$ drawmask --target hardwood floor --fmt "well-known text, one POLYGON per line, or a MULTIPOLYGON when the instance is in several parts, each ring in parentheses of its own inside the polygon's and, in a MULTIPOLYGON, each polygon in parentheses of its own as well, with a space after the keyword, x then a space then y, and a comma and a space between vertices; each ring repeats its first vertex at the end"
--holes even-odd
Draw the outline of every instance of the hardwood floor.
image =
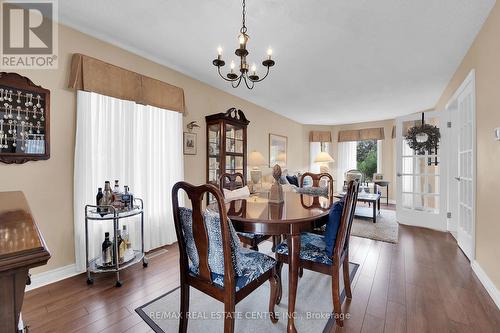
MULTIPOLYGON (((350 313, 350 320, 345 320, 343 329, 335 328, 339 332, 500 332, 500 312, 471 270, 469 262, 457 246, 452 236, 448 234, 414 227, 400 226, 398 244, 390 244, 352 236, 350 252, 351 261, 359 263, 360 267, 353 282, 353 300, 343 304, 344 311, 350 313)), ((149 267, 144 270, 140 264, 123 272, 123 288, 114 288, 114 275, 97 277, 93 286, 86 286, 86 276, 81 275, 28 292, 23 307, 23 318, 30 326, 30 332, 153 332, 133 310, 152 299, 178 286, 179 281, 177 245, 167 247, 169 253, 161 254, 151 259, 149 267)))

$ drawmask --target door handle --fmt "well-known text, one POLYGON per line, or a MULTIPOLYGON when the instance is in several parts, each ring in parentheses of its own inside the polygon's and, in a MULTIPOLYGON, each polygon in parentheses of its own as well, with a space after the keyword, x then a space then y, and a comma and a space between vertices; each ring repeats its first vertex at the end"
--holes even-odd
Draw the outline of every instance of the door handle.
POLYGON ((402 175, 402 174, 398 172, 397 175, 397 177, 401 177, 402 175))
POLYGON ((457 181, 461 181, 461 177, 454 177, 457 181))

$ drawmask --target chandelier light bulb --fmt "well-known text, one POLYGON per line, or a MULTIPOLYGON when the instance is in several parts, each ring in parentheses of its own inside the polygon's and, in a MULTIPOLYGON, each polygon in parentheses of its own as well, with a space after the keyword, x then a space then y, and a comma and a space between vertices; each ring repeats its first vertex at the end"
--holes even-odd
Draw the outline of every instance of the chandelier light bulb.
POLYGON ((218 55, 221 56, 222 55, 222 51, 223 51, 221 46, 220 45, 217 49, 218 55))
POLYGON ((254 64, 253 63, 251 69, 253 73, 254 75, 256 72, 256 65, 254 64))
POLYGON ((230 65, 231 73, 233 73, 235 66, 234 60, 233 62, 232 60, 230 65))
POLYGON ((267 53, 269 59, 271 59, 272 54, 273 52, 271 48, 268 48, 267 53))
POLYGON ((242 34, 240 34, 239 37, 239 41, 240 47, 244 46, 245 42, 245 36, 242 34))

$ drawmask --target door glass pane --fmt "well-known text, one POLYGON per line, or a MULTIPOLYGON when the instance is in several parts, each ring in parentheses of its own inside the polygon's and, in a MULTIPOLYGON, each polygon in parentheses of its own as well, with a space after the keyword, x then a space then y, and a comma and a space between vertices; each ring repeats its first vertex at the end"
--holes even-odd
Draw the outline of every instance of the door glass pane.
MULTIPOLYGON (((409 146, 405 138, 409 128, 422 125, 420 120, 413 120, 409 121, 403 121, 402 126, 402 131, 401 166, 400 175, 402 199, 402 207, 417 211, 426 212, 434 214, 438 214, 440 209, 439 205, 440 197, 439 156, 440 150, 436 153, 434 150, 423 155, 417 155, 409 146), (436 166, 436 159, 438 162, 436 166)), ((426 124, 438 125, 439 118, 425 118, 426 124)))
POLYGON ((402 187, 402 192, 409 192, 409 193, 413 192, 413 176, 411 176, 403 175, 402 177, 401 175, 402 187))
POLYGON ((402 207, 409 209, 412 209, 413 207, 413 194, 409 193, 403 193, 402 196, 402 207))

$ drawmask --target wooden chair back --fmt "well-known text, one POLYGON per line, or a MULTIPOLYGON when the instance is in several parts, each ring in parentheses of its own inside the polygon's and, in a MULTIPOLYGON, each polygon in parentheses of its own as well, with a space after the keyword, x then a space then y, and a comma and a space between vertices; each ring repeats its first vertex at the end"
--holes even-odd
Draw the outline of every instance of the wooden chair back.
POLYGON ((223 189, 233 190, 246 186, 246 182, 243 174, 238 172, 236 173, 224 173, 220 176, 219 181, 219 186, 222 193, 223 193, 223 189))
POLYGON ((191 203, 192 211, 192 229, 197 252, 199 259, 199 273, 197 277, 205 282, 212 283, 211 274, 208 258, 209 240, 204 217, 204 212, 202 207, 204 194, 208 193, 212 194, 215 199, 220 219, 220 224, 223 248, 224 264, 224 289, 229 288, 230 291, 234 286, 234 270, 231 258, 231 239, 228 219, 223 196, 220 190, 215 186, 211 184, 207 184, 195 186, 186 182, 177 182, 172 189, 172 200, 174 220, 180 253, 181 282, 185 281, 186 274, 189 274, 189 264, 187 250, 186 240, 184 236, 180 214, 178 196, 181 189, 185 191, 191 203))
POLYGON ((333 182, 334 182, 333 178, 330 174, 326 173, 321 173, 317 174, 308 172, 305 173, 300 176, 299 186, 302 188, 304 184, 304 179, 309 176, 312 180, 312 186, 315 187, 320 187, 320 183, 321 179, 326 178, 328 181, 328 193, 329 197, 333 197, 333 182))
POLYGON ((356 207, 358 194, 359 184, 356 180, 351 180, 348 184, 347 192, 344 198, 344 205, 342 215, 336 240, 333 255, 333 259, 338 261, 339 263, 344 251, 348 246, 351 229, 356 207))

